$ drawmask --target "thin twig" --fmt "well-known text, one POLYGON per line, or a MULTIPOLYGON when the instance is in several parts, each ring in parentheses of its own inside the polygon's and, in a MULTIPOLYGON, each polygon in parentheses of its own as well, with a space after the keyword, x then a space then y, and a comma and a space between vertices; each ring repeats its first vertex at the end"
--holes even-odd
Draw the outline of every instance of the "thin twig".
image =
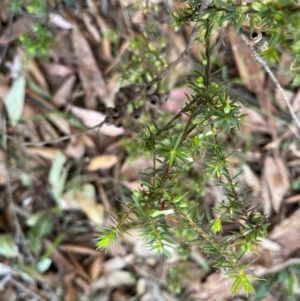
POLYGON ((241 37, 246 46, 249 48, 251 53, 257 62, 260 63, 265 70, 268 74, 275 85, 283 97, 284 100, 289 110, 291 115, 299 130, 300 130, 300 123, 286 95, 283 90, 283 89, 266 62, 261 58, 254 48, 250 45, 248 40, 244 34, 240 34, 241 37))
POLYGON ((35 142, 25 142, 21 144, 24 146, 42 146, 48 144, 52 144, 60 142, 66 140, 70 139, 73 137, 77 137, 87 133, 97 128, 99 128, 99 130, 104 123, 104 120, 103 122, 93 127, 87 129, 81 132, 73 134, 67 135, 65 135, 65 136, 50 140, 35 142))
POLYGON ((23 291, 28 295, 32 297, 37 299, 38 300, 45 301, 47 300, 43 298, 22 284, 16 281, 15 279, 11 278, 9 279, 11 280, 9 280, 11 284, 12 284, 19 289, 23 291))

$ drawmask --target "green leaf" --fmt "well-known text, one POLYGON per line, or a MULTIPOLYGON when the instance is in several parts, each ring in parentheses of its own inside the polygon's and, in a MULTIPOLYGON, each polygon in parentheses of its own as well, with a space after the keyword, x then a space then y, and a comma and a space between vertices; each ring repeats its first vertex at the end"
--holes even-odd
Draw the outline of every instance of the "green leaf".
POLYGON ((8 258, 17 257, 18 255, 18 254, 15 249, 16 249, 14 239, 11 235, 7 234, 4 234, 0 235, 0 254, 8 258))
POLYGON ((235 11, 236 9, 237 8, 233 5, 228 4, 225 2, 221 0, 214 0, 215 3, 217 7, 224 8, 228 11, 235 11))
POLYGON ((24 106, 25 89, 26 83, 25 76, 21 76, 14 80, 14 81, 11 88, 8 93, 5 99, 5 106, 10 122, 12 126, 16 126, 18 122, 22 115, 24 106))
POLYGON ((154 218, 161 215, 166 215, 173 214, 174 212, 174 210, 173 209, 169 209, 167 210, 158 210, 152 213, 151 216, 154 218))
POLYGON ((292 86, 298 86, 296 87, 300 86, 300 75, 297 75, 294 79, 292 83, 292 86))
POLYGON ((212 223, 211 229, 215 234, 222 231, 222 224, 220 219, 216 219, 215 221, 214 219, 213 225, 212 223))
POLYGON ((42 237, 48 234, 52 231, 53 225, 53 221, 51 216, 48 211, 43 211, 32 215, 26 220, 26 224, 31 227, 31 228, 28 235, 29 237, 30 242, 30 246, 35 253, 39 252, 41 248, 42 244, 42 237))
POLYGON ((112 230, 108 231, 99 237, 97 242, 96 245, 97 249, 107 249, 109 244, 116 243, 116 232, 112 230))
POLYGON ((59 202, 60 200, 61 195, 64 189, 67 173, 67 171, 63 166, 66 161, 66 157, 59 151, 58 151, 52 163, 48 178, 51 185, 51 191, 56 201, 59 202))
POLYGON ((49 258, 42 258, 37 264, 37 270, 41 273, 42 273, 46 272, 49 268, 52 262, 53 261, 49 258))

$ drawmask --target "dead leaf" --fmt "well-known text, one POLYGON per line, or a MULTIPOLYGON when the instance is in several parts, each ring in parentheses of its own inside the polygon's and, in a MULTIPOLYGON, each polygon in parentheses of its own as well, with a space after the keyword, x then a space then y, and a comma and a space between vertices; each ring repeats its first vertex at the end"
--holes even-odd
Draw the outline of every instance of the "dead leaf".
POLYGON ((78 274, 82 276, 82 277, 88 281, 90 280, 90 278, 88 274, 83 267, 79 262, 73 253, 68 253, 66 254, 68 259, 75 268, 78 274))
POLYGON ((67 288, 67 292, 64 298, 64 301, 78 301, 78 295, 77 290, 74 285, 74 280, 76 276, 75 272, 71 272, 73 273, 69 273, 64 277, 64 281, 65 283, 67 288))
MULTIPOLYGON (((256 94, 260 104, 261 108, 267 113, 272 114, 275 110, 273 105, 270 100, 271 98, 267 91, 264 87, 265 77, 264 73, 262 71, 262 67, 255 59, 248 48, 244 43, 239 35, 235 34, 232 26, 230 26, 228 36, 231 44, 234 57, 239 73, 244 84, 248 89, 250 91, 256 94)), ((267 117, 268 124, 273 140, 277 140, 277 133, 275 121, 271 116, 267 117)))
POLYGON ((63 251, 75 253, 82 254, 97 255, 98 257, 100 253, 101 255, 101 252, 94 249, 89 248, 84 246, 68 244, 61 244, 60 246, 59 244, 59 249, 61 249, 63 251))
MULTIPOLYGON (((85 126, 90 127, 94 127, 98 125, 104 121, 105 117, 105 115, 99 112, 93 110, 89 110, 73 106, 70 106, 70 111, 83 122, 85 126)), ((116 127, 113 125, 104 125, 106 124, 102 125, 100 129, 96 129, 95 132, 96 134, 99 130, 99 133, 109 136, 118 136, 124 134, 124 129, 121 127, 116 127)))
POLYGON ((103 272, 104 273, 110 273, 115 270, 120 270, 126 267, 127 263, 123 257, 119 257, 117 256, 108 260, 104 263, 103 272))
POLYGON ((83 137, 71 137, 70 141, 65 151, 65 154, 75 159, 79 159, 82 158, 85 152, 85 144, 83 139, 81 138, 83 137))
POLYGON ((85 91, 86 95, 85 102, 85 106, 89 109, 97 109, 97 102, 96 98, 97 96, 105 103, 107 95, 106 86, 105 82, 101 73, 97 65, 97 63, 91 50, 89 45, 85 39, 76 25, 75 24, 72 33, 72 38, 74 50, 77 58, 78 65, 79 71, 79 75, 85 91))
MULTIPOLYGON (((286 110, 287 108, 287 106, 282 94, 276 86, 275 91, 275 99, 280 107, 281 109, 286 110)), ((292 103, 292 99, 294 98, 295 94, 295 93, 289 90, 285 89, 283 89, 285 95, 289 102, 292 103)))
POLYGON ((108 169, 114 166, 118 161, 118 157, 114 155, 101 155, 103 156, 98 156, 94 158, 92 158, 87 167, 87 170, 92 171, 96 171, 100 169, 108 169))
POLYGON ((58 14, 53 13, 49 13, 49 19, 50 23, 51 23, 56 26, 62 29, 69 30, 73 28, 73 25, 60 15, 58 14))
POLYGON ((49 160, 53 160, 55 157, 58 150, 50 147, 29 147, 31 148, 26 148, 26 153, 30 155, 36 156, 40 156, 44 158, 49 160))
POLYGON ((11 42, 15 40, 21 36, 31 31, 31 28, 32 20, 26 17, 22 17, 16 21, 12 24, 11 28, 8 27, 0 38, 0 44, 6 44, 11 42))
POLYGON ((243 171, 241 175, 242 182, 248 187, 252 189, 255 193, 256 192, 260 191, 260 180, 248 165, 249 164, 244 164, 243 167, 243 171))
POLYGON ((300 194, 296 194, 298 195, 294 195, 285 199, 285 203, 287 204, 299 202, 300 200, 300 194))
POLYGON ((271 201, 275 212, 278 213, 281 207, 283 199, 286 194, 290 189, 290 185, 288 175, 288 171, 284 163, 281 158, 277 156, 275 157, 267 156, 265 160, 263 173, 263 177, 267 185, 271 201))
POLYGON ((6 23, 8 19, 8 1, 6 0, 0 0, 0 18, 3 23, 6 23))
POLYGON ((228 33, 228 37, 230 41, 235 62, 242 80, 247 89, 253 93, 257 93, 258 89, 262 89, 263 87, 265 77, 262 71, 262 66, 255 60, 247 46, 243 42, 240 36, 234 33, 233 27, 231 25, 228 33))
POLYGON ((73 67, 62 65, 57 63, 53 63, 41 62, 42 65, 45 70, 47 70, 47 73, 52 76, 55 77, 55 76, 62 77, 67 77, 71 75, 75 74, 75 70, 73 67))
POLYGON ((0 185, 4 185, 5 184, 7 179, 8 179, 8 173, 5 162, 6 162, 6 154, 1 148, 0 151, 0 185))
POLYGON ((59 108, 67 104, 70 99, 73 92, 73 88, 76 81, 76 77, 74 74, 66 79, 55 93, 52 98, 53 103, 59 108))
POLYGON ((94 223, 99 225, 103 224, 105 211, 103 205, 95 202, 94 200, 79 193, 75 193, 75 198, 83 212, 86 214, 90 221, 94 222, 94 223))
POLYGON ((71 134, 70 125, 67 119, 55 113, 49 113, 48 112, 47 117, 61 132, 65 134, 71 134))
POLYGON ((276 73, 276 77, 280 84, 280 85, 284 87, 288 85, 294 78, 291 72, 290 71, 291 66, 293 62, 294 58, 290 53, 285 52, 284 51, 280 57, 279 65, 277 70, 276 73))
POLYGON ((44 75, 38 65, 35 60, 30 60, 28 69, 30 70, 30 74, 35 78, 37 84, 42 88, 48 92, 49 92, 49 87, 47 82, 44 76, 44 75))
POLYGON ((97 256, 93 262, 90 265, 88 269, 91 280, 93 281, 99 278, 99 276, 102 272, 103 268, 103 256, 97 256))
POLYGON ((241 131, 248 136, 259 133, 270 133, 270 130, 267 123, 261 114, 250 108, 245 108, 244 106, 241 113, 247 115, 244 117, 244 121, 241 126, 241 131))
POLYGON ((131 272, 119 270, 116 270, 104 276, 91 285, 92 289, 92 291, 95 291, 101 289, 108 288, 113 289, 122 286, 130 287, 134 286, 136 281, 131 273, 131 272))
POLYGON ((101 36, 100 35, 99 30, 92 22, 91 16, 88 13, 84 12, 82 14, 82 19, 88 32, 89 32, 94 41, 95 42, 99 44, 100 44, 101 40, 101 36))
MULTIPOLYGON (((55 265, 62 275, 66 275, 70 273, 75 271, 75 269, 62 253, 57 250, 57 248, 54 248, 52 251, 50 256, 55 265)), ((46 249, 53 248, 53 243, 50 241, 46 239, 45 238, 44 243, 46 249)))
POLYGON ((0 83, 0 98, 2 102, 3 105, 5 98, 6 100, 7 93, 8 93, 10 89, 9 85, 8 85, 4 83, 2 83, 4 84, 0 83))

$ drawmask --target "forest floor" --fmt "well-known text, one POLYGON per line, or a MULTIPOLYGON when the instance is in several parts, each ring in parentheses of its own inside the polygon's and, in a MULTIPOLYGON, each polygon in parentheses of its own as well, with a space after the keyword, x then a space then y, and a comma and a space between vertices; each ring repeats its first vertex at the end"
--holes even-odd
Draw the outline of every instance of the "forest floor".
MULTIPOLYGON (((0 0, 0 62, 1 138, 0 159, 0 301, 27 300, 154 301, 237 300, 298 300, 300 293, 300 208, 300 152, 298 135, 281 95, 230 25, 217 31, 210 41, 215 44, 212 76, 222 84, 227 85, 231 97, 239 100, 246 115, 241 129, 224 136, 229 154, 235 149, 239 149, 239 155, 232 154, 228 157, 233 173, 242 169, 239 180, 252 202, 269 217, 270 225, 267 238, 260 247, 260 256, 253 266, 254 272, 266 280, 255 283, 257 295, 248 297, 242 294, 232 297, 229 285, 220 272, 214 269, 212 261, 198 249, 192 250, 184 261, 174 250, 171 260, 159 255, 145 246, 136 231, 130 230, 125 242, 109 247, 107 252, 95 249, 96 239, 99 234, 99 226, 111 224, 111 216, 125 209, 120 201, 125 201, 131 190, 140 188, 139 173, 151 165, 151 159, 144 156, 136 146, 135 135, 146 127, 150 117, 167 120, 181 109, 190 90, 184 86, 192 70, 200 67, 202 46, 195 41, 189 58, 177 65, 169 75, 167 83, 168 99, 165 105, 148 106, 145 116, 135 120, 129 117, 109 125, 98 126, 105 120, 107 108, 114 105, 115 95, 124 83, 120 78, 136 79, 141 69, 152 67, 132 60, 134 54, 143 57, 142 48, 154 63, 156 53, 146 47, 147 41, 152 44, 164 42, 168 62, 174 61, 184 50, 193 26, 185 24, 177 34, 171 29, 172 19, 167 1, 155 0, 156 11, 145 13, 139 4, 126 5, 123 0, 55 3, 50 9, 47 20, 25 12, 13 16, 8 9, 8 1, 0 0), (33 24, 42 23, 51 31, 51 36, 46 36, 35 45, 30 44, 30 37, 36 38, 33 24), (50 48, 44 56, 29 56, 43 50, 51 39, 50 48), (134 48, 134 41, 144 43, 134 48), (144 34, 151 27, 153 32, 144 34)), ((292 79, 288 71, 292 61, 288 54, 283 53, 278 63, 272 69, 289 98, 296 113, 300 107, 300 91, 290 86, 292 79)), ((203 210, 213 216, 212 208, 223 199, 221 189, 207 182, 205 191, 199 194, 203 210)), ((224 231, 234 230, 234 225, 224 225, 224 231)))

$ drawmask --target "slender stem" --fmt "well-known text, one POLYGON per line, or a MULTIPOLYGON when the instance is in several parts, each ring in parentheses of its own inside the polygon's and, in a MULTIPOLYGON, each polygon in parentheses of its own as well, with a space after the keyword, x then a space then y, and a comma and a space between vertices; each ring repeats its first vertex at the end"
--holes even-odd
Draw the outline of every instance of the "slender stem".
POLYGON ((87 133, 97 128, 99 128, 99 130, 104 123, 103 121, 102 123, 87 129, 81 132, 73 134, 67 135, 65 135, 65 136, 50 140, 35 142, 25 142, 21 144, 24 146, 42 146, 48 144, 52 144, 60 142, 66 140, 70 139, 73 137, 77 137, 87 133))
POLYGON ((250 45, 248 40, 244 34, 240 34, 241 37, 245 45, 249 48, 251 53, 257 62, 261 64, 270 77, 273 82, 281 94, 288 108, 291 115, 299 130, 300 130, 300 123, 297 116, 296 115, 283 89, 266 62, 262 59, 252 46, 250 45))

